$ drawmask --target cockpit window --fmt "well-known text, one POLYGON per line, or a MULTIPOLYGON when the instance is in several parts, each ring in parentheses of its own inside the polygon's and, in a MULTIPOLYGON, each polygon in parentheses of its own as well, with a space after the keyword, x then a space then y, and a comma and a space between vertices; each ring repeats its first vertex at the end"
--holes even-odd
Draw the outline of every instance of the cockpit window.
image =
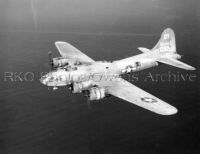
POLYGON ((51 81, 55 79, 54 78, 53 76, 48 79, 51 80, 51 81))
POLYGON ((57 81, 59 79, 55 76, 50 76, 48 79, 50 82, 57 81))

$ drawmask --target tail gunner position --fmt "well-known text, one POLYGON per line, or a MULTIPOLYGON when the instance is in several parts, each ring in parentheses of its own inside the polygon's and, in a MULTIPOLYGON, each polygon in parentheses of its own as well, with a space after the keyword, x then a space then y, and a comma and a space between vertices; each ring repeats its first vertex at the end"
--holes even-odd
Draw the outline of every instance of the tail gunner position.
POLYGON ((67 86, 73 93, 77 93, 88 92, 88 100, 99 100, 111 95, 115 96, 122 99, 156 113, 163 115, 171 115, 177 113, 177 109, 162 100, 139 88, 125 80, 120 77, 122 74, 140 71, 152 67, 157 66, 162 63, 174 66, 182 69, 189 70, 195 70, 195 68, 180 61, 181 57, 176 51, 175 35, 172 29, 168 28, 163 31, 160 39, 153 49, 148 49, 141 47, 138 48, 142 53, 138 55, 127 58, 120 60, 112 61, 114 62, 95 61, 68 43, 64 42, 56 42, 55 44, 61 55, 61 57, 54 58, 51 60, 51 64, 54 70, 44 76, 40 79, 41 83, 48 86, 52 86, 55 91, 59 86, 67 86))

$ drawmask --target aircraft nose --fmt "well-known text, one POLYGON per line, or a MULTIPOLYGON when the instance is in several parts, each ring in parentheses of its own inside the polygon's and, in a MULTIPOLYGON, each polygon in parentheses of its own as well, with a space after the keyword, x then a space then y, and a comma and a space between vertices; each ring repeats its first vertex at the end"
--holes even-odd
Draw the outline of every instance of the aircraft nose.
POLYGON ((40 78, 42 79, 39 79, 42 84, 46 85, 47 83, 47 82, 44 78, 40 78))

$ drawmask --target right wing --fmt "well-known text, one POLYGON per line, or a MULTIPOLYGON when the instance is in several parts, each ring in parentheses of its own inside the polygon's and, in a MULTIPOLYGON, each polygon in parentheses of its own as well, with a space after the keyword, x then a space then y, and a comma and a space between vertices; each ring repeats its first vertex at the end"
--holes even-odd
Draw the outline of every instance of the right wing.
POLYGON ((175 59, 169 58, 161 58, 156 61, 158 61, 162 63, 170 65, 176 67, 183 69, 190 70, 195 70, 195 68, 189 65, 175 59))
POLYGON ((106 87, 107 92, 112 95, 127 101, 131 103, 139 106, 156 113, 158 114, 165 115, 171 115, 177 113, 177 109, 174 107, 163 101, 162 100, 139 88, 125 80, 119 77, 120 81, 108 81, 104 83, 103 84, 99 83, 99 86, 103 86, 106 87))
POLYGON ((55 41, 55 44, 58 50, 62 57, 66 57, 67 58, 76 60, 82 63, 86 63, 86 64, 95 62, 95 61, 86 55, 76 48, 70 44, 66 42, 57 41, 56 43, 55 41))

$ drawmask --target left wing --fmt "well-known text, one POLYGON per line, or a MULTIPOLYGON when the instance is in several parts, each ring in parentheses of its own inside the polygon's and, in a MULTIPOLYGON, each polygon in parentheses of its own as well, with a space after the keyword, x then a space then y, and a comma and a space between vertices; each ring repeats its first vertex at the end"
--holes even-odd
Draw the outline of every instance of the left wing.
POLYGON ((76 60, 82 63, 92 63, 95 61, 89 57, 76 48, 70 44, 66 42, 57 41, 56 43, 55 41, 55 44, 58 50, 62 57, 66 57, 67 58, 76 60))
POLYGON ((105 86, 108 93, 122 99, 127 101, 131 103, 139 106, 156 113, 158 114, 165 115, 171 115, 177 113, 177 109, 156 97, 139 88, 125 80, 121 78, 120 77, 120 81, 108 81, 102 86, 105 86))

